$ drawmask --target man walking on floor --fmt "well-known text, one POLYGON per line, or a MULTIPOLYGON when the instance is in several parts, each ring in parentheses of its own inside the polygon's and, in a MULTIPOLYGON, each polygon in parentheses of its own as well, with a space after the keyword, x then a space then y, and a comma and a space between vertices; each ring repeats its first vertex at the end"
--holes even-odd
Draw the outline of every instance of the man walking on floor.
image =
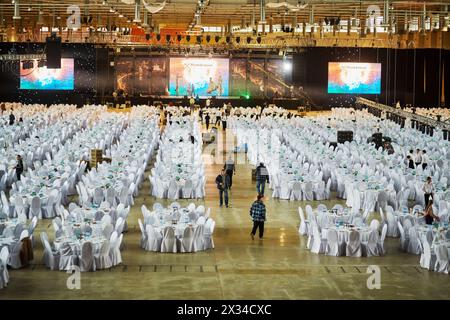
POLYGON ((264 225, 266 218, 266 208, 264 203, 263 202, 263 196, 260 194, 258 194, 257 199, 252 205, 250 211, 250 215, 253 221, 253 228, 251 232, 251 237, 253 241, 256 233, 256 231, 259 227, 259 238, 261 239, 263 238, 264 230, 264 225))
POLYGON ((226 207, 228 208, 228 199, 229 201, 228 194, 228 190, 230 186, 230 180, 229 176, 225 173, 225 170, 222 170, 220 175, 219 173, 215 180, 218 190, 219 188, 220 206, 221 207, 223 206, 223 202, 225 202, 226 207))
POLYGON ((232 178, 234 173, 235 175, 235 166, 234 161, 231 157, 231 156, 227 159, 229 160, 226 160, 224 168, 225 168, 226 172, 226 173, 229 177, 230 182, 229 185, 229 189, 231 189, 232 185, 232 178))
POLYGON ((256 172, 256 187, 258 194, 264 196, 265 185, 266 181, 269 183, 269 175, 267 169, 262 162, 261 162, 259 166, 257 167, 256 172))

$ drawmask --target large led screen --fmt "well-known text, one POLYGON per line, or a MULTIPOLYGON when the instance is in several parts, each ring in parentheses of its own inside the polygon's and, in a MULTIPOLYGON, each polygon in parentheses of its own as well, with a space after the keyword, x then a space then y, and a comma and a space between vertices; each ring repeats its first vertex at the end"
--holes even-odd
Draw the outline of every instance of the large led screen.
POLYGON ((220 58, 209 59, 207 58, 170 58, 170 80, 169 87, 170 95, 175 96, 229 96, 229 60, 220 58))
POLYGON ((377 63, 346 63, 330 62, 328 66, 328 93, 333 94, 380 94, 381 88, 381 64, 377 63))
POLYGON ((68 58, 61 58, 61 69, 49 69, 45 66, 38 67, 38 60, 33 60, 33 66, 26 69, 24 69, 24 61, 20 61, 20 89, 31 90, 74 90, 74 59, 68 58))

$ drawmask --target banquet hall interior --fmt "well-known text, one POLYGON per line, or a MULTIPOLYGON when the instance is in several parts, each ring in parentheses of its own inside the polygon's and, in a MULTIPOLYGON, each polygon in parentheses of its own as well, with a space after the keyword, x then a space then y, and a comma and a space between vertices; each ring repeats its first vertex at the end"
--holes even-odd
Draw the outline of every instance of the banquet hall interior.
POLYGON ((449 299, 450 207, 450 1, 187 0, 0 0, 0 299, 99 300, 289 300, 318 299, 375 300, 420 299, 443 300, 449 299))

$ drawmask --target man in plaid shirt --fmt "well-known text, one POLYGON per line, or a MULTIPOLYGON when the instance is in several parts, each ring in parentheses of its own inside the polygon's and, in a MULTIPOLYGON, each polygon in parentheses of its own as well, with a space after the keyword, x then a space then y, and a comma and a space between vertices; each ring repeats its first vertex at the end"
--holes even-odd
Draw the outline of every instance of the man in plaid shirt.
POLYGON ((254 237, 256 233, 256 231, 259 227, 259 238, 261 239, 263 238, 264 228, 264 223, 266 219, 266 208, 264 203, 263 202, 263 196, 262 194, 258 194, 257 199, 252 205, 251 209, 250 210, 250 216, 252 217, 253 223, 253 228, 251 234, 252 240, 254 240, 254 237))

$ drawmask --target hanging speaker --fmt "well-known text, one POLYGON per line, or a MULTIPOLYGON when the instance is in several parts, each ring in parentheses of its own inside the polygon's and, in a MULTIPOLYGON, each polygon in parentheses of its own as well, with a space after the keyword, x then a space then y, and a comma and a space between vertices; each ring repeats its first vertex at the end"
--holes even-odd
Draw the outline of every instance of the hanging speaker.
POLYGON ((209 43, 211 39, 211 36, 209 35, 206 36, 206 41, 209 43))
POLYGON ((246 42, 247 40, 247 44, 249 44, 252 40, 252 38, 251 37, 247 37, 246 42))
POLYGON ((201 43, 202 41, 202 36, 198 36, 196 37, 197 43, 201 43))
POLYGON ((240 43, 240 37, 238 37, 240 36, 236 37, 235 41, 237 42, 235 43, 240 43))
POLYGON ((262 39, 260 38, 262 37, 258 36, 257 39, 256 39, 258 44, 260 44, 262 39))
POLYGON ((181 35, 177 35, 177 39, 179 43, 180 41, 181 43, 182 37, 181 35))
POLYGON ((187 42, 190 42, 191 37, 189 36, 191 35, 187 35, 186 38, 187 42))
POLYGON ((220 36, 215 36, 215 41, 217 44, 220 40, 220 36))
POLYGON ((170 35, 166 35, 166 42, 170 42, 171 38, 171 36, 170 35))
POLYGON ((151 35, 150 34, 146 34, 146 39, 148 42, 151 38, 151 35))
POLYGON ((160 41, 161 39, 161 35, 159 34, 158 33, 156 37, 157 41, 160 41))
POLYGON ((230 43, 230 38, 228 35, 226 38, 226 43, 230 43))

